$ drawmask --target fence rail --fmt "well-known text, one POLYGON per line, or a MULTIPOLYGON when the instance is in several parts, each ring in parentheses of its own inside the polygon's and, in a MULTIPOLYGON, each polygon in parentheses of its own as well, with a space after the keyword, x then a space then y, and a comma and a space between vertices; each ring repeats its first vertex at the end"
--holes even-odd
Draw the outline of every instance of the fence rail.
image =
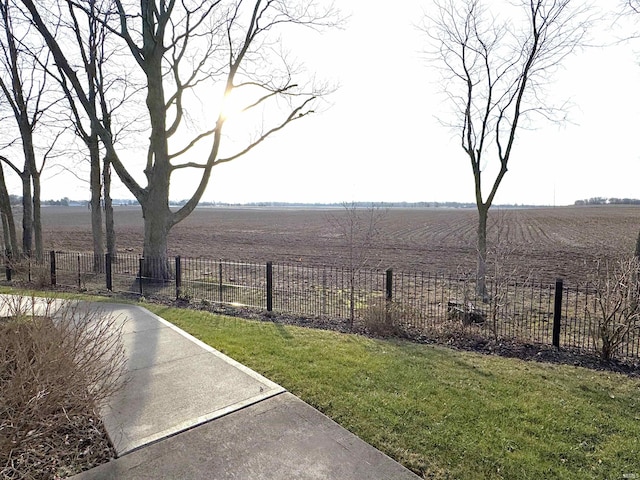
MULTIPOLYGON (((454 324, 491 337, 577 349, 584 352, 595 352, 599 342, 595 292, 586 285, 564 285, 561 279, 552 285, 533 281, 508 282, 503 279, 487 279, 487 296, 482 298, 475 294, 475 279, 462 275, 451 275, 368 270, 323 266, 243 263, 197 258, 151 259, 129 254, 120 254, 115 258, 90 254, 52 251, 41 263, 28 261, 12 262, 5 258, 7 281, 17 280, 39 284, 72 286, 82 290, 108 290, 115 293, 129 293, 147 297, 181 299, 200 304, 217 303, 251 307, 294 315, 346 319, 353 322, 366 322, 372 311, 386 311, 391 303, 400 313, 401 327, 420 333, 454 324)), ((620 359, 640 359, 640 323, 631 328, 613 354, 620 359)))

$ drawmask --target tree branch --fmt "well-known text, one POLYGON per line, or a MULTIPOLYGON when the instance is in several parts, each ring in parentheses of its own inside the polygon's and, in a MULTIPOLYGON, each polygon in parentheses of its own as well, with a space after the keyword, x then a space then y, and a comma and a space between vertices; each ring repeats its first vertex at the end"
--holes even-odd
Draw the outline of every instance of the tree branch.
POLYGON ((298 107, 292 111, 290 115, 279 125, 272 128, 261 136, 257 140, 253 142, 244 149, 232 156, 214 161, 212 165, 219 165, 217 164, 227 163, 240 157, 248 152, 268 138, 271 135, 284 128, 288 124, 293 121, 298 120, 314 112, 313 110, 310 110, 303 112, 305 106, 316 99, 316 97, 310 97, 298 107))

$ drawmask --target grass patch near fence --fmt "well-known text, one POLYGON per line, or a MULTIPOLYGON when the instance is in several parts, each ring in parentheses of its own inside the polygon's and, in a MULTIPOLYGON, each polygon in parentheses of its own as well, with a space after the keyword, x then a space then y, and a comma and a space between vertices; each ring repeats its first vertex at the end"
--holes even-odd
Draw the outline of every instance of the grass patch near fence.
POLYGON ((354 335, 218 316, 209 313, 148 305, 151 310, 214 347, 283 386, 345 427, 425 478, 459 479, 607 479, 640 478, 640 380, 575 367, 543 364, 476 354, 394 340, 376 340, 354 335))

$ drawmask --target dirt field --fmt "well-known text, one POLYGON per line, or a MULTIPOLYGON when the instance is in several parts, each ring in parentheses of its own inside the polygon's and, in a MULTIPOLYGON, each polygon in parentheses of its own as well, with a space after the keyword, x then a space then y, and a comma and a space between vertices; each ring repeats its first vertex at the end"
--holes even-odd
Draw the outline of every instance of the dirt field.
MULTIPOLYGON (((342 209, 250 208, 216 208, 199 208, 187 219, 172 230, 169 240, 169 254, 261 263, 266 261, 311 264, 346 265, 348 252, 343 238, 333 219, 345 214, 342 209)), ((494 209, 491 215, 493 244, 510 265, 518 265, 520 275, 532 274, 544 281, 561 277, 572 280, 583 280, 598 258, 611 258, 632 252, 640 225, 640 206, 599 206, 502 210, 494 209)), ((370 253, 369 267, 382 269, 391 267, 397 270, 453 273, 458 270, 471 271, 475 268, 475 245, 476 211, 458 209, 390 209, 383 214, 376 246, 370 253)), ((91 252, 90 216, 87 209, 80 207, 47 207, 43 211, 45 245, 48 250, 91 252)), ((119 251, 137 253, 142 251, 142 219, 140 209, 133 207, 116 207, 116 222, 119 251)))

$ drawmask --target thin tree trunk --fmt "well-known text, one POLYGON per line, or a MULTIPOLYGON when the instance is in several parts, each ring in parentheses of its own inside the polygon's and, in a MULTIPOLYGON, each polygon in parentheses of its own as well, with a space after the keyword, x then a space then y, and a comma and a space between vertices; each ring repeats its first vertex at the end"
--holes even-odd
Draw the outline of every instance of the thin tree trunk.
POLYGON ((489 207, 485 205, 478 205, 478 219, 477 242, 477 259, 476 294, 482 298, 483 300, 487 298, 486 284, 487 258, 487 224, 489 207))
POLYGON ((349 300, 350 308, 349 331, 353 331, 354 324, 355 318, 355 277, 352 271, 350 282, 350 293, 349 300))
POLYGON ((116 246, 116 237, 114 223, 114 215, 111 194, 110 196, 111 180, 111 168, 109 160, 105 156, 103 170, 104 205, 105 211, 105 220, 106 242, 107 253, 111 255, 112 262, 116 260, 117 253, 116 246))
POLYGON ((44 253, 41 216, 41 194, 40 173, 34 173, 32 177, 33 185, 33 224, 36 258, 37 262, 41 262, 44 257, 44 253))
POLYGON ((9 223, 6 215, 4 211, 0 212, 2 220, 3 235, 4 247, 4 254, 7 260, 10 260, 12 257, 12 253, 11 240, 9 232, 9 223))
POLYGON ((22 179, 23 185, 23 206, 29 209, 23 212, 23 249, 28 256, 32 255, 33 242, 35 239, 35 247, 36 259, 39 263, 43 257, 42 231, 40 205, 41 201, 40 196, 41 191, 40 184, 40 174, 36 166, 36 157, 34 147, 32 125, 28 122, 28 118, 25 112, 20 115, 19 126, 25 159, 25 165, 22 179))
POLYGON ((0 212, 2 215, 2 220, 5 244, 5 254, 10 258, 19 251, 15 223, 11 205, 10 197, 6 185, 2 164, 0 162, 0 212))
POLYGON ((33 217, 32 206, 31 179, 28 168, 25 167, 25 171, 21 174, 23 198, 22 199, 23 212, 22 219, 22 248, 23 252, 26 257, 31 257, 33 241, 33 217))
POLYGON ((101 189, 102 191, 100 164, 100 154, 97 135, 93 135, 87 143, 89 148, 90 162, 90 185, 91 199, 90 203, 91 211, 91 220, 94 258, 94 271, 101 271, 103 264, 102 258, 104 253, 104 245, 102 227, 102 220, 101 189))

